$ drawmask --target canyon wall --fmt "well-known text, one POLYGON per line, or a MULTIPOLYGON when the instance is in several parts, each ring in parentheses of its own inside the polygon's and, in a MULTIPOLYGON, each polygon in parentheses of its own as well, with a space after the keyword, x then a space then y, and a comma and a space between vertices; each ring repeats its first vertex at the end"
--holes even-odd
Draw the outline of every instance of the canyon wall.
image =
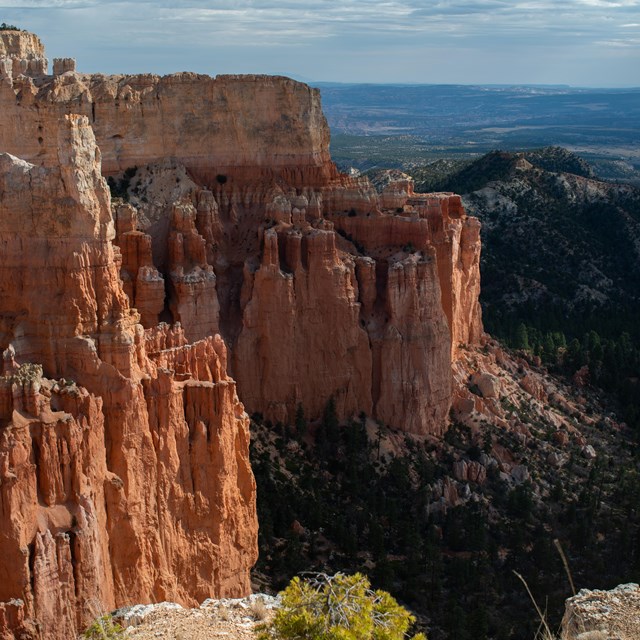
POLYGON ((250 592, 249 570, 257 558, 256 538, 255 487, 248 459, 248 419, 226 370, 226 347, 219 335, 188 342, 180 326, 160 325, 144 330, 119 280, 120 250, 112 242, 115 233, 108 190, 100 169, 100 154, 87 118, 71 114, 49 124, 46 134, 57 156, 38 166, 1 152, 0 156, 0 349, 4 354, 0 391, 0 637, 71 638, 99 614, 122 604, 170 599, 192 604, 210 596, 238 596, 250 592))
POLYGON ((1 35, 7 43, 0 51, 6 62, 0 66, 0 106, 3 114, 2 149, 36 164, 53 151, 42 133, 49 123, 69 113, 88 116, 101 150, 103 171, 107 176, 135 166, 143 166, 171 157, 186 165, 201 184, 212 184, 218 175, 241 182, 249 180, 282 178, 310 185, 322 184, 338 174, 328 152, 329 132, 321 107, 319 91, 285 77, 250 75, 213 77, 191 73, 182 73, 162 77, 150 74, 131 76, 84 75, 54 64, 55 75, 45 75, 47 61, 38 39, 31 34, 1 35))
POLYGON ((319 418, 332 398, 341 420, 363 411, 392 427, 417 434, 443 434, 453 395, 452 368, 462 345, 479 343, 482 333, 479 304, 479 223, 468 217, 454 194, 414 194, 410 178, 393 179, 379 194, 367 180, 340 175, 328 156, 329 133, 316 90, 288 79, 257 76, 94 76, 77 73, 72 59, 55 60, 49 76, 43 46, 33 34, 1 32, 0 42, 0 349, 5 355, 0 388, 0 551, 0 637, 69 637, 96 615, 119 604, 167 599, 190 603, 215 595, 240 596, 249 590, 249 569, 256 560, 255 488, 248 460, 248 419, 243 406, 273 421, 292 422, 300 405, 310 421, 319 418), (109 176, 113 203, 102 173, 109 176))
POLYGON ((0 133, 2 148, 19 150, 31 163, 43 162, 57 153, 40 133, 69 112, 85 113, 96 133, 105 172, 110 173, 132 207, 121 206, 116 213, 124 288, 148 329, 161 320, 181 322, 188 338, 195 341, 220 330, 230 350, 230 367, 246 407, 274 421, 292 421, 299 404, 313 420, 333 396, 340 419, 364 411, 395 428, 416 433, 443 433, 451 400, 451 364, 460 345, 478 343, 482 334, 479 303, 479 223, 465 215, 459 198, 450 194, 415 195, 410 178, 392 180, 379 195, 367 180, 339 175, 328 154, 329 132, 316 90, 286 78, 251 76, 89 76, 71 70, 55 75, 6 75, 0 86, 0 103, 9 115, 0 133))

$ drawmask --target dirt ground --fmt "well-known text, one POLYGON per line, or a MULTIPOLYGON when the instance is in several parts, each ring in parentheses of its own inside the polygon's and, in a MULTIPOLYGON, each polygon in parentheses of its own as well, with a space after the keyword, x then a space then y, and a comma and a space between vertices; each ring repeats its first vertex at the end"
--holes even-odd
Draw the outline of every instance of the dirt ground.
POLYGON ((137 640, 201 640, 224 639, 255 640, 255 627, 272 619, 276 599, 269 595, 253 594, 247 598, 239 599, 205 600, 199 608, 186 609, 174 603, 163 603, 152 605, 139 605, 119 611, 114 617, 126 630, 126 637, 137 640))

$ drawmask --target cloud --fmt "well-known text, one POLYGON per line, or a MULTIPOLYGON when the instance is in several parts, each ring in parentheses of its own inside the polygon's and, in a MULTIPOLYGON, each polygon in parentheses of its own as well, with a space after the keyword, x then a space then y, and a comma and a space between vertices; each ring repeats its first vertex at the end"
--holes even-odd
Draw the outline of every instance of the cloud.
POLYGON ((401 36, 430 38, 436 43, 453 33, 460 40, 489 37, 495 41, 517 37, 548 44, 565 38, 601 41, 612 35, 611 29, 629 22, 629 14, 640 6, 637 0, 523 0, 512 2, 501 0, 441 0, 431 3, 415 0, 290 0, 282 2, 259 2, 255 0, 238 0, 234 2, 208 2, 193 0, 174 2, 164 1, 146 3, 155 9, 158 21, 199 27, 208 24, 215 26, 224 42, 240 36, 252 36, 287 42, 287 38, 277 38, 276 33, 280 31, 304 41, 320 38, 346 38, 363 36, 389 38, 401 36))
MULTIPOLYGON (((1 19, 38 32, 54 55, 74 55, 106 70, 150 69, 158 72, 180 69, 227 72, 293 70, 305 76, 326 79, 373 78, 384 69, 388 76, 379 80, 394 80, 394 74, 412 74, 413 79, 429 81, 430 74, 457 61, 455 82, 485 74, 487 65, 494 69, 495 81, 501 81, 501 68, 515 70, 527 60, 526 69, 538 69, 537 80, 571 82, 571 78, 557 78, 558 73, 585 67, 585 74, 617 49, 632 62, 636 45, 632 30, 639 26, 640 0, 417 0, 50 0, 0 0, 1 19)), ((616 70, 616 75, 628 74, 628 83, 637 83, 630 68, 616 70)), ((603 72, 603 81, 615 76, 610 72, 603 72)))
POLYGON ((18 9, 22 8, 31 9, 63 9, 94 6, 101 4, 99 0, 0 0, 0 8, 18 9))

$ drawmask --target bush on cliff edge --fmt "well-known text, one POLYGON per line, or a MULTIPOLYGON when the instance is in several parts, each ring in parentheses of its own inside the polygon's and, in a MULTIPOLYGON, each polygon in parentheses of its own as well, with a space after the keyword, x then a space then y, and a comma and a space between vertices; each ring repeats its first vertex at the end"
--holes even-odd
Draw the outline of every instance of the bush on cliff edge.
MULTIPOLYGON (((318 574, 303 580, 296 576, 281 594, 282 604, 273 621, 261 630, 258 640, 403 640, 410 625, 416 619, 388 593, 380 590, 371 591, 369 580, 359 572, 350 576, 339 573, 333 576, 318 574)), ((412 640, 427 640, 423 633, 413 636, 412 640)))

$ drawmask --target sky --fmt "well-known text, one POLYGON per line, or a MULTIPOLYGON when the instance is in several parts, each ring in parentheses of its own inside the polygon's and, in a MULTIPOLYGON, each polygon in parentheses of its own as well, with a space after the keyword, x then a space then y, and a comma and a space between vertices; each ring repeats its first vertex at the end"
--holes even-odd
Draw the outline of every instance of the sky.
POLYGON ((81 72, 124 73, 193 71, 213 75, 224 73, 262 73, 286 75, 310 82, 497 84, 564 84, 593 87, 640 87, 640 0, 285 0, 177 1, 161 0, 123 1, 77 0, 0 0, 0 20, 39 34, 45 45, 48 57, 75 57, 81 72))

